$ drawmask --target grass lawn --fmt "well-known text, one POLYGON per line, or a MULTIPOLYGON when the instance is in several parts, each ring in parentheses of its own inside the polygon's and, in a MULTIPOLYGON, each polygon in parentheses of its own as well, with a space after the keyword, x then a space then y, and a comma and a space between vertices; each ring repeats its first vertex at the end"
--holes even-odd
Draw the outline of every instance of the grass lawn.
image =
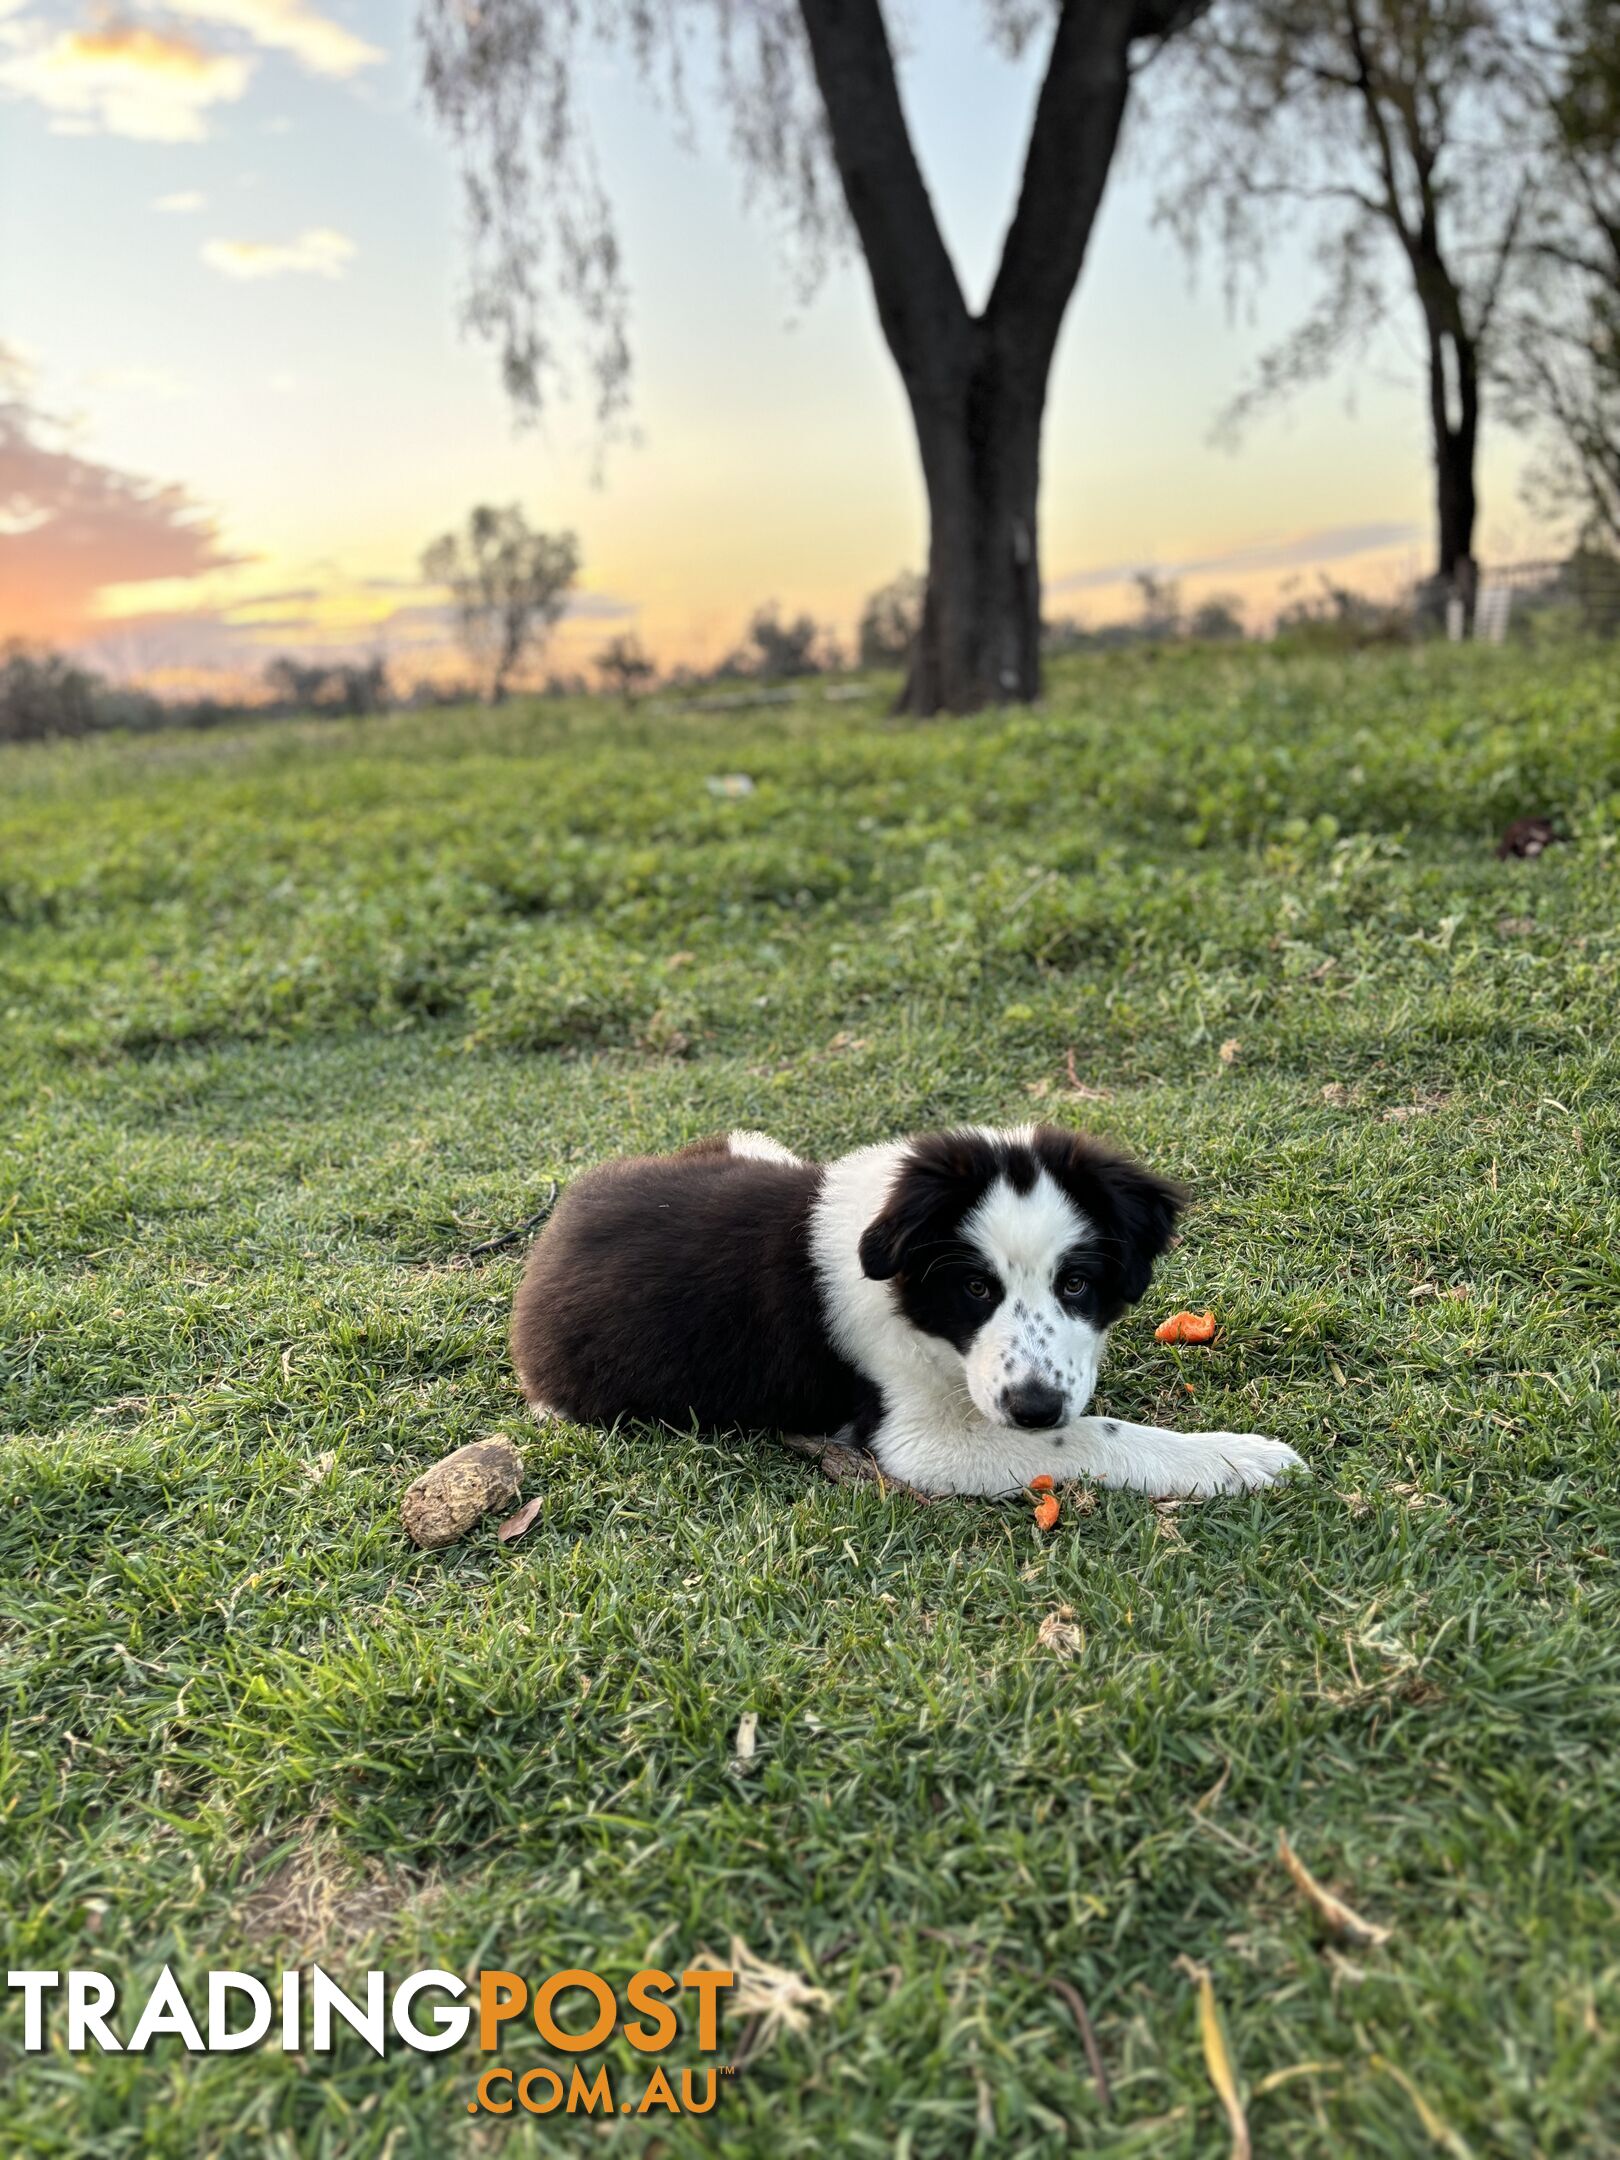
POLYGON ((761 2052, 704 2119, 514 2124, 468 2113, 475 2054, 286 2056, 22 2055, 17 1999, 0 2012, 0 2149, 29 2154, 432 2155, 501 2145, 656 2154, 1224 2154, 1185 1956, 1209 1967, 1260 2154, 1620 2152, 1620 1350, 1620 927, 1620 651, 1170 656, 1076 663, 1037 711, 957 722, 888 721, 881 698, 733 717, 567 705, 103 742, 0 755, 0 1900, 9 1966, 105 1969, 137 2005, 167 1960, 197 1996, 210 1966, 596 1968, 612 1977, 742 1943, 826 1990, 826 2007, 761 2052), (517 1257, 461 1257, 590 1161, 746 1122, 817 1153, 933 1122, 1039 1113, 1114 1135, 1201 1195, 1146 1305, 1120 1325, 1099 1408, 1286 1438, 1316 1474, 1272 1495, 1169 1509, 1113 1494, 1041 1537, 1024 1504, 936 1504, 830 1483, 764 1442, 525 1425, 503 1350, 517 1257), (415 1553, 397 1524, 402 1487, 445 1450, 495 1430, 520 1439, 542 1512, 524 1540, 415 1553), (1332 1945, 1275 1860, 1280 1827, 1317 1875, 1394 1934, 1374 1950, 1332 1945), (1503 824, 1547 809, 1576 837, 1533 862, 1493 859, 1503 824), (1213 1350, 1156 1346, 1153 1322, 1183 1303, 1217 1308, 1213 1350), (1055 1976, 1084 1992, 1113 2094, 1105 2110, 1055 1976), (751 1776, 729 1768, 739 1716, 760 1720, 751 1776), (1037 1634, 1066 1605, 1071 1656, 1037 1634))

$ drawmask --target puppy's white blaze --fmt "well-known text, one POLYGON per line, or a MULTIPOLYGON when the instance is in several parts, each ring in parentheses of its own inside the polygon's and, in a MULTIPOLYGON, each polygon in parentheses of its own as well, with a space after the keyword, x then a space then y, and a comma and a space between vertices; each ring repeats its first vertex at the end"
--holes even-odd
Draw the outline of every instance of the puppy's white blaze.
POLYGON ((748 1129, 735 1129, 728 1134, 728 1148, 733 1157, 791 1165, 798 1165, 802 1159, 764 1133, 748 1129))
POLYGON ((1033 1143, 1037 1128, 1035 1123, 1028 1122, 1012 1127, 997 1127, 977 1125, 965 1129, 996 1144, 1029 1146, 1033 1143))
POLYGON ((1065 1308, 1055 1290, 1063 1257, 1096 1242, 1095 1226, 1043 1169, 1030 1191, 1020 1195, 1005 1178, 998 1179, 962 1224, 963 1239, 981 1253, 1003 1289, 1003 1297, 972 1341, 965 1359, 967 1387, 981 1413, 999 1423, 1010 1422, 1005 1407, 1008 1390, 1036 1381, 1058 1390, 1064 1401, 1057 1425, 1079 1416, 1092 1396, 1107 1334, 1065 1308))
POLYGON ((1005 1177, 998 1178, 962 1224, 963 1234, 1008 1281, 1013 1273, 1036 1277, 1049 1289, 1062 1255, 1074 1247, 1095 1242, 1095 1227, 1043 1168, 1029 1192, 1019 1194, 1005 1177))

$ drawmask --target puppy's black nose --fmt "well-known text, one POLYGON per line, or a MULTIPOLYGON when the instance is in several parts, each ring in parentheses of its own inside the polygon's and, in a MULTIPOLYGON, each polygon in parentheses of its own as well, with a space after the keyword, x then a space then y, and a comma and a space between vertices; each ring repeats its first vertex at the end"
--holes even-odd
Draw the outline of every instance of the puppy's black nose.
POLYGON ((1063 1422, 1066 1403, 1061 1391, 1040 1380, 1026 1380, 1008 1388, 1002 1398, 1005 1413, 1015 1426, 1028 1429, 1053 1429, 1063 1422))

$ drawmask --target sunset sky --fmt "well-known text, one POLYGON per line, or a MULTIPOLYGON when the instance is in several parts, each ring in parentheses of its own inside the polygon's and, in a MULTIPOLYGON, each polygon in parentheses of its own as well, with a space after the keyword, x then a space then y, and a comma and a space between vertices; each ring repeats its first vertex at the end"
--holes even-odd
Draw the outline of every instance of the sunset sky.
MULTIPOLYGON (((612 628, 634 628, 664 663, 718 659, 761 600, 809 610, 847 634, 865 592, 923 558, 923 510, 908 422, 857 260, 839 267, 803 309, 768 217, 749 215, 742 178, 723 156, 687 153, 630 80, 602 60, 588 84, 634 285, 635 441, 612 450, 599 481, 588 397, 554 407, 539 430, 515 431, 488 351, 459 332, 460 204, 453 160, 423 112, 411 13, 376 0, 131 0, 128 12, 77 0, 0 0, 0 631, 80 647, 108 669, 173 686, 258 672, 275 651, 380 652, 407 675, 444 643, 436 597, 417 583, 420 548, 478 501, 520 501, 535 523, 578 530, 586 571, 554 663, 580 666, 612 628)), ((1309 256, 1286 248, 1256 309, 1232 320, 1211 265, 1194 288, 1169 237, 1152 226, 1153 176, 1146 141, 1117 170, 1066 330, 1048 413, 1043 518, 1048 610, 1096 622, 1127 613, 1135 568, 1181 574, 1186 592, 1236 591, 1261 623, 1283 592, 1314 587, 1318 571, 1379 591, 1427 566, 1431 518, 1414 338, 1389 337, 1357 380, 1316 390, 1250 430, 1238 452, 1211 443, 1213 419, 1308 291, 1309 256)), ((1012 199, 1040 54, 1014 66, 991 53, 970 0, 909 9, 917 32, 903 87, 935 198, 971 297, 981 297, 1012 199)), ((1486 445, 1480 550, 1486 560, 1532 551, 1538 538, 1517 496, 1518 446, 1498 436, 1486 445)))

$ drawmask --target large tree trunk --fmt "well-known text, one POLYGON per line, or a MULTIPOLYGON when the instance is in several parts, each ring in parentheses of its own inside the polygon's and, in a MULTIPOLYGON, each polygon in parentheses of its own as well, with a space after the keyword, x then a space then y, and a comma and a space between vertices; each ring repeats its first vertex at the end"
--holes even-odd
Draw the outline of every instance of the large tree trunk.
POLYGON ((1040 582, 1036 523, 1041 421, 1050 363, 1106 182, 1128 97, 1132 40, 1173 35, 1210 0, 1060 0, 1016 206, 985 311, 969 315, 907 132, 880 0, 798 0, 845 197, 866 260, 881 325, 910 400, 919 443, 931 523, 925 617, 900 706, 917 714, 1033 698, 1039 691, 1040 582))
POLYGON ((920 398, 913 405, 930 517, 928 574, 921 626, 898 709, 923 714, 941 710, 965 712, 993 703, 1033 700, 1040 690, 1040 578, 1037 528, 1041 407, 1039 396, 1008 382, 982 334, 973 340, 976 351, 954 395, 920 398))

